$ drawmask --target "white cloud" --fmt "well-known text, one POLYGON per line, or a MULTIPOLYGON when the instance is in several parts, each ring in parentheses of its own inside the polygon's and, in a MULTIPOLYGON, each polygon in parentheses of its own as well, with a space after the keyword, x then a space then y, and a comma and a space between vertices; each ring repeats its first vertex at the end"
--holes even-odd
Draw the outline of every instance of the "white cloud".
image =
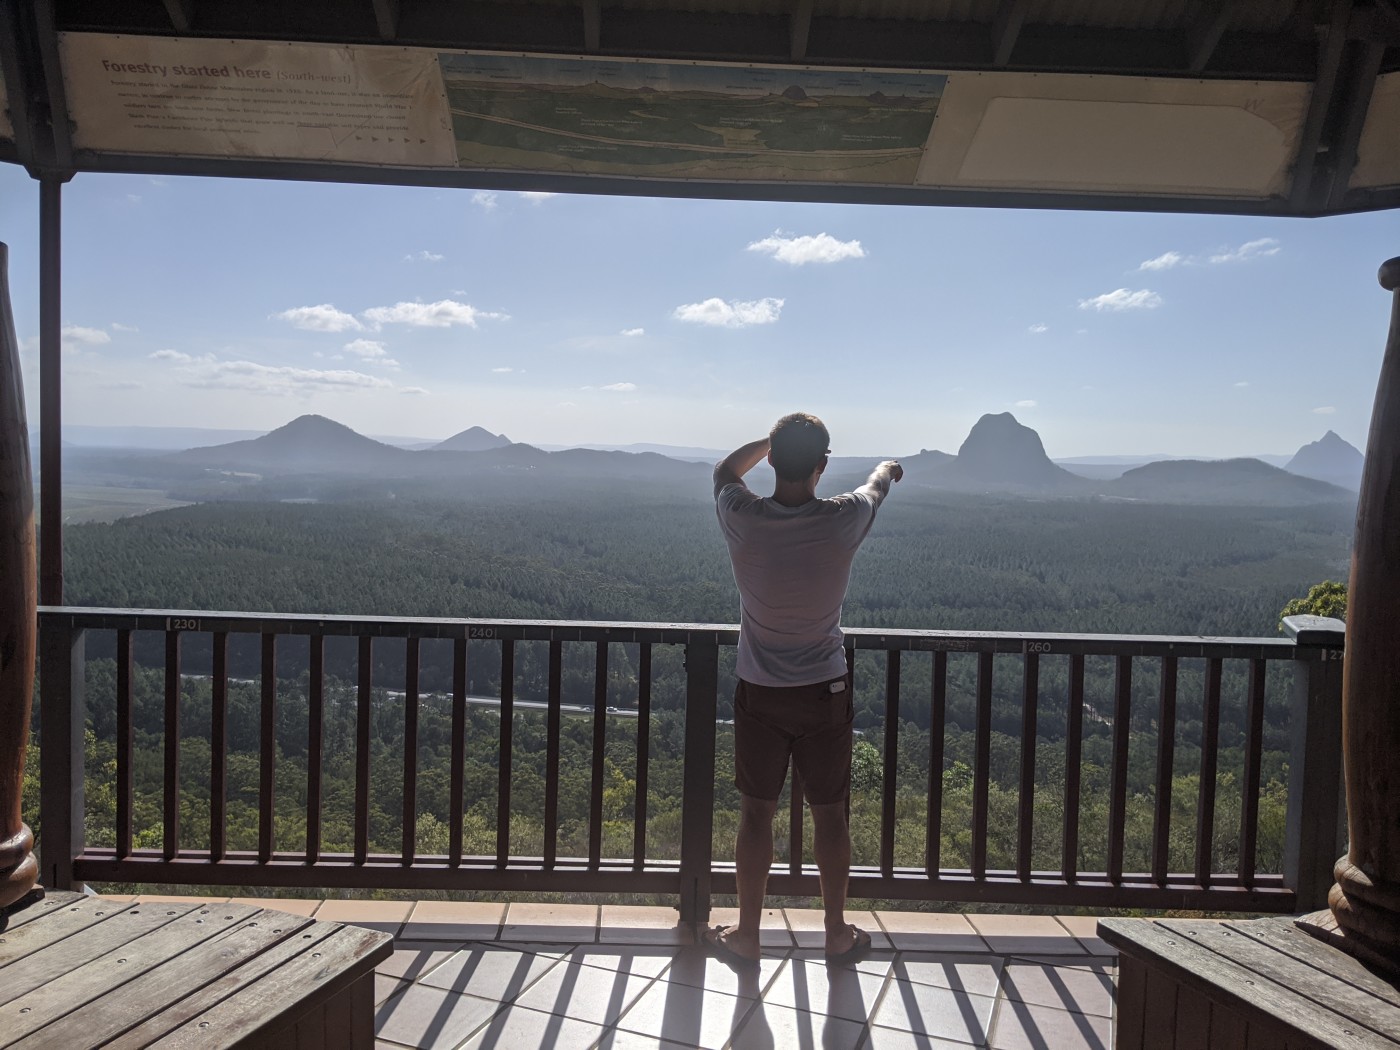
POLYGON ((81 343, 89 345, 97 345, 109 343, 111 339, 110 335, 104 330, 74 325, 69 325, 62 328, 61 333, 63 340, 72 343, 81 343))
POLYGON ((133 333, 140 330, 135 326, 131 326, 112 321, 109 326, 113 331, 133 333))
POLYGON ((1248 261, 1255 258, 1270 256, 1280 253, 1281 243, 1276 238, 1261 238, 1247 242, 1234 249, 1227 249, 1210 256, 1209 261, 1213 264, 1240 262, 1248 261))
POLYGON ((1138 271, 1159 271, 1173 268, 1187 261, 1181 253, 1174 251, 1168 251, 1159 256, 1142 262, 1138 267, 1138 271))
POLYGON ((487 191, 477 191, 471 198, 471 202, 487 211, 495 209, 497 205, 498 196, 495 192, 487 191))
POLYGON ((491 369, 491 372, 501 374, 510 373, 514 371, 514 369, 510 367, 506 367, 495 367, 491 369))
POLYGON ((815 236, 810 235, 797 237, 783 236, 780 230, 773 235, 749 244, 747 250, 771 255, 778 260, 795 266, 810 263, 832 263, 851 258, 864 258, 866 253, 858 240, 840 241, 823 232, 815 236))
POLYGON ((350 330, 359 330, 363 327, 354 316, 339 310, 331 304, 318 304, 320 305, 292 308, 273 315, 277 319, 287 321, 297 328, 310 331, 339 332, 350 330))
POLYGON ((1044 323, 1036 323, 1029 326, 1028 330, 1030 333, 1037 334, 1043 333, 1048 330, 1049 326, 1044 323))
POLYGON ((149 354, 148 357, 153 360, 171 361, 177 363, 191 363, 194 359, 192 356, 172 349, 163 349, 149 354))
POLYGON ((378 341, 360 338, 344 344, 343 348, 347 353, 368 361, 382 361, 387 358, 386 345, 378 341))
POLYGON ((605 391, 627 393, 634 392, 637 388, 636 384, 629 382, 620 382, 602 386, 601 389, 605 391))
POLYGON ((187 385, 215 389, 232 389, 280 396, 318 392, 381 388, 393 386, 388 380, 351 370, 321 370, 284 366, 271 366, 245 360, 201 362, 185 371, 187 385))
POLYGON ((625 337, 639 337, 645 335, 645 329, 641 327, 620 330, 620 334, 625 337))
POLYGON ((1233 384, 1235 388, 1246 388, 1250 386, 1250 383, 1247 381, 1238 381, 1233 384))
POLYGON ((767 297, 756 301, 727 301, 715 298, 676 307, 674 317, 685 322, 733 328, 774 323, 778 321, 785 299, 767 297))
POLYGON ((417 261, 438 262, 444 259, 444 255, 424 250, 414 253, 410 253, 404 257, 406 261, 417 261))
POLYGON ((425 388, 414 386, 401 387, 399 393, 404 395, 417 396, 426 395, 430 392, 425 388))
POLYGON ((1123 287, 1080 302, 1079 309, 1101 312, 1119 312, 1138 309, 1154 309, 1162 305, 1163 300, 1158 293, 1145 289, 1133 291, 1123 287))
POLYGON ((115 380, 99 384, 101 388, 111 390, 129 390, 142 389, 144 384, 135 380, 115 380))
POLYGON ((533 191, 525 191, 518 194, 521 198, 532 203, 537 204, 545 200, 558 196, 559 194, 553 192, 533 191))
POLYGON ((468 304, 452 300, 441 300, 433 303, 409 302, 400 302, 391 307, 377 307, 364 311, 363 316, 376 328, 383 324, 400 323, 416 327, 430 327, 443 328, 460 325, 476 328, 478 318, 507 320, 506 314, 479 310, 468 304))
POLYGON ((1015 402, 1014 407, 1021 408, 1032 408, 1037 407, 1037 401, 1028 399, 1015 402))
POLYGON ((1326 415, 1330 415, 1336 412, 1335 406, 1321 406, 1311 410, 1313 414, 1326 415))

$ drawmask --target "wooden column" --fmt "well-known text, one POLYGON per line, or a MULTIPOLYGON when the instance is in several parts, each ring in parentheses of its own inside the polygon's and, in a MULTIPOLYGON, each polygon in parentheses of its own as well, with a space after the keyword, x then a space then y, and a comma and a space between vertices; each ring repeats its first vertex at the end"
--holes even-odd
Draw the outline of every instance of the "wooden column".
POLYGON ((0 910, 30 894, 39 873, 33 852, 34 834, 21 820, 22 781, 30 726, 36 635, 36 575, 33 491, 20 364, 7 283, 8 247, 0 242, 0 910))
POLYGON ((1359 502, 1349 589, 1348 618, 1343 690, 1343 738, 1349 841, 1348 853, 1337 862, 1329 904, 1347 950, 1392 966, 1400 966, 1400 634, 1400 442, 1400 258, 1391 259, 1380 267, 1380 284, 1392 294, 1392 317, 1373 410, 1359 502))

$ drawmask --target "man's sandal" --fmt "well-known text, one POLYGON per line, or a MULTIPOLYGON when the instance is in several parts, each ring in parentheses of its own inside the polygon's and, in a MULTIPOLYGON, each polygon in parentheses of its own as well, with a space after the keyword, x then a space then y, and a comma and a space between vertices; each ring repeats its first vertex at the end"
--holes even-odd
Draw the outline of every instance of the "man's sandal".
POLYGON ((848 926, 853 934, 853 943, 851 947, 840 953, 826 955, 825 960, 828 965, 845 965, 858 961, 870 950, 872 942, 871 935, 867 932, 853 925, 848 926))

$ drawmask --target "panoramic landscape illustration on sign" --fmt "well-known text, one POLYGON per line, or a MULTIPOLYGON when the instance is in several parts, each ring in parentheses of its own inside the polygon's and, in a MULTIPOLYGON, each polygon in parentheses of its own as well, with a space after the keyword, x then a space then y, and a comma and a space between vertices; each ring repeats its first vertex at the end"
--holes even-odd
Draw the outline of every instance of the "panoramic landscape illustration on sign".
POLYGON ((944 75, 738 67, 687 64, 586 61, 528 57, 443 54, 439 56, 461 167, 518 168, 575 173, 748 180, 783 180, 910 184, 914 180, 946 80, 944 75))

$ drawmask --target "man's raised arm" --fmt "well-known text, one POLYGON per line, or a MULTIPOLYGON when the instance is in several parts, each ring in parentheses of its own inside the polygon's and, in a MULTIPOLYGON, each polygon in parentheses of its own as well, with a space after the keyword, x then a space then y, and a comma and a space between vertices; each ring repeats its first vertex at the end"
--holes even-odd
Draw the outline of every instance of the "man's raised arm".
POLYGON ((903 470, 899 463, 893 459, 879 463, 861 488, 874 490, 874 494, 878 500, 882 500, 888 494, 891 484, 900 481, 903 476, 903 470))
POLYGON ((714 470, 714 489, 716 496, 724 486, 735 483, 742 483, 742 477, 767 456, 769 449, 769 437, 765 437, 745 444, 729 454, 726 458, 717 464, 714 470))

